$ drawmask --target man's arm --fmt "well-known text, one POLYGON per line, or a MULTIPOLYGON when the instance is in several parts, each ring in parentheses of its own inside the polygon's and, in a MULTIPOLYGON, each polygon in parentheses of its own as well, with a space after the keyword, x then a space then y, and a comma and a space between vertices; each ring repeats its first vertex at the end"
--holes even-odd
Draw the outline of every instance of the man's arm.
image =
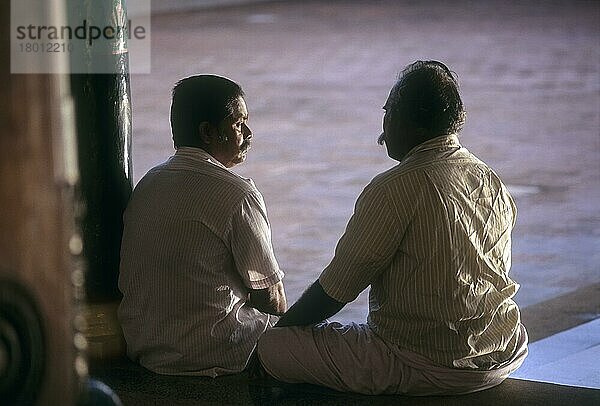
POLYGON ((276 315, 284 313, 287 307, 283 284, 281 281, 284 275, 280 269, 273 252, 270 227, 262 197, 258 191, 247 194, 239 206, 232 215, 229 239, 233 259, 236 269, 249 291, 247 304, 263 312, 276 315))
POLYGON ((314 324, 324 320, 336 314, 344 307, 346 303, 339 302, 327 295, 317 279, 305 292, 301 297, 280 319, 275 327, 296 326, 301 326, 314 324))
POLYGON ((249 305, 262 312, 275 315, 282 315, 287 309, 287 303, 283 284, 281 281, 272 286, 264 289, 250 290, 249 297, 249 305))
POLYGON ((359 197, 355 209, 344 234, 338 243, 333 260, 320 276, 278 322, 276 326, 290 326, 314 324, 334 315, 348 303, 354 301, 359 294, 388 267, 398 249, 398 244, 406 226, 399 223, 395 209, 391 206, 386 194, 386 189, 370 184, 359 197))

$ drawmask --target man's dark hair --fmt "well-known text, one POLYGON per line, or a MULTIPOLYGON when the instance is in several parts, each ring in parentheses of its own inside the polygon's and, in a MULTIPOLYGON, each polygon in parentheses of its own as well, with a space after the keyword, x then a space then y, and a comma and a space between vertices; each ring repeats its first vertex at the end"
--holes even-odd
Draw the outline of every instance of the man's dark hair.
POLYGON ((466 115, 462 101, 459 94, 458 82, 454 75, 445 64, 437 61, 417 61, 405 67, 394 87, 391 110, 400 113, 401 119, 411 121, 415 127, 424 129, 430 137, 460 132, 463 127, 466 115))
POLYGON ((212 125, 218 126, 224 118, 232 114, 235 102, 240 97, 245 95, 240 85, 224 77, 213 75, 197 75, 185 78, 177 82, 172 91, 171 118, 171 128, 175 147, 187 146, 198 147, 202 146, 202 142, 198 133, 199 125, 203 122, 208 122, 212 125))

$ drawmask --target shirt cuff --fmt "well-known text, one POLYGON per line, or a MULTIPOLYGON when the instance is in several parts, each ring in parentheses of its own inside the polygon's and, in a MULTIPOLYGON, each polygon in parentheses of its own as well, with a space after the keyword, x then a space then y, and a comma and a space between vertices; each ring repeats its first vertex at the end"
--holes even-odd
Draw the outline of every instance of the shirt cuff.
POLYGON ((265 289, 270 287, 274 285, 282 280, 284 276, 284 272, 282 270, 278 269, 271 275, 259 280, 253 281, 249 281, 249 288, 254 290, 265 289))
POLYGON ((337 283, 330 278, 328 276, 324 271, 319 278, 319 283, 327 295, 333 299, 341 303, 349 303, 355 300, 357 296, 353 296, 348 294, 348 292, 342 289, 339 283, 337 283))

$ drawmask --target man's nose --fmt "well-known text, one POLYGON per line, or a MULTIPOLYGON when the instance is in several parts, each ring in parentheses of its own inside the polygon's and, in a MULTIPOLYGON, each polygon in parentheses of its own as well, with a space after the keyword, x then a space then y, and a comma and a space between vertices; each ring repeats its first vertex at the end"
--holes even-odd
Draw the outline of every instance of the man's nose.
POLYGON ((251 129, 246 125, 244 125, 243 132, 244 137, 247 138, 251 137, 253 133, 251 129))

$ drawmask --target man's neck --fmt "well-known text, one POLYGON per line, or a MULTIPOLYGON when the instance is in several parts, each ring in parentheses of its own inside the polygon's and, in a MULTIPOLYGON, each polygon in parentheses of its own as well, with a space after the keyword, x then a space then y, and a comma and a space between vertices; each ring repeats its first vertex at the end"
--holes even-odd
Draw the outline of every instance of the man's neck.
POLYGON ((196 146, 183 146, 181 147, 177 147, 176 150, 181 152, 188 151, 195 151, 204 155, 207 155, 210 160, 211 161, 216 164, 223 167, 223 168, 227 168, 216 156, 204 147, 196 146))

